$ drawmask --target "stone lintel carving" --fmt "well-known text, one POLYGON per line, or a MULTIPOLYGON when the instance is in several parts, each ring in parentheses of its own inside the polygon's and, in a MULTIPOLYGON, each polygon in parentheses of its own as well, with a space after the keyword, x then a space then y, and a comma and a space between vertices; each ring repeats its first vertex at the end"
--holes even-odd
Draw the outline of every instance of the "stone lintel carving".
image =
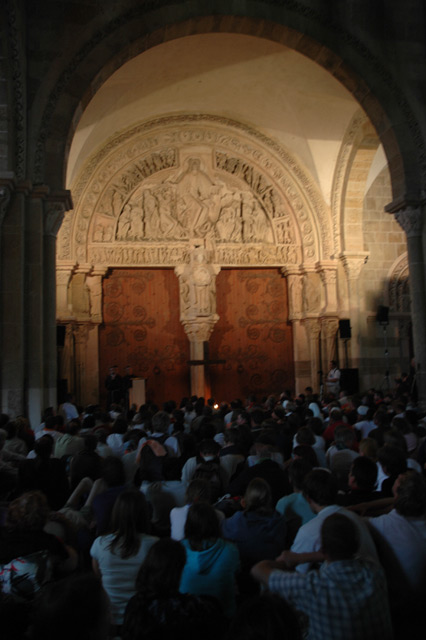
POLYGON ((367 263, 369 256, 369 252, 353 252, 343 251, 339 257, 344 267, 347 278, 352 281, 358 279, 363 267, 367 263))
POLYGON ((75 274, 88 274, 90 273, 92 269, 92 265, 88 263, 78 263, 75 268, 74 271, 75 274))
POLYGON ((406 208, 400 209, 394 212, 395 218, 405 232, 408 238, 417 237, 422 236, 423 218, 421 207, 406 206, 406 208))
POLYGON ((216 313, 210 317, 183 321, 182 324, 190 342, 208 342, 215 325, 220 317, 216 313))

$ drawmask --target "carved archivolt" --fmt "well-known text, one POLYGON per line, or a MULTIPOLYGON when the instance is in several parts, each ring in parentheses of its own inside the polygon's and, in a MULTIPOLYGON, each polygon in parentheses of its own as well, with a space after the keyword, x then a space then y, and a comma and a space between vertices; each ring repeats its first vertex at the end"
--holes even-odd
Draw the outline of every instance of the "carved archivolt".
POLYGON ((389 306, 391 311, 395 313, 411 313, 411 303, 409 281, 409 269, 407 252, 398 258, 398 259, 391 269, 388 280, 388 284, 389 306))
POLYGON ((238 123, 211 116, 180 116, 161 119, 141 125, 116 137, 88 162, 72 189, 75 209, 66 215, 58 240, 58 262, 68 260, 97 266, 174 266, 190 263, 190 246, 199 241, 211 251, 211 262, 220 266, 241 266, 313 264, 331 254, 331 222, 329 213, 314 183, 288 153, 266 137, 238 123))

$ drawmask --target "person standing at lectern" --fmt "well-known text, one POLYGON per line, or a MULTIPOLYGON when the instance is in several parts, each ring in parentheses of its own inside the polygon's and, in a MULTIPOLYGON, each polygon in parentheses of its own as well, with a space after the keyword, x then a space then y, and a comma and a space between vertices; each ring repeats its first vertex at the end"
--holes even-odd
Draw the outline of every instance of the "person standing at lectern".
POLYGON ((118 365, 114 365, 109 368, 109 373, 105 381, 105 386, 108 392, 107 399, 107 409, 110 409, 111 404, 120 404, 122 399, 123 389, 123 381, 122 377, 118 373, 118 365))

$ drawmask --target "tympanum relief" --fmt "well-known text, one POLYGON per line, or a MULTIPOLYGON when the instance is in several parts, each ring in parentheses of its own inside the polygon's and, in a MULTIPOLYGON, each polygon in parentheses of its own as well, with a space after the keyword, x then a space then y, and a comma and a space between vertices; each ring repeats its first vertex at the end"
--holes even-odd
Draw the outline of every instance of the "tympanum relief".
MULTIPOLYGON (((93 234, 93 242, 161 242, 168 241, 181 242, 196 238, 206 239, 214 243, 261 243, 272 244, 274 240, 272 218, 278 218, 275 234, 280 244, 295 244, 295 239, 290 220, 276 191, 260 173, 246 163, 228 157, 223 153, 215 153, 213 167, 209 153, 186 156, 180 168, 153 175, 144 180, 130 195, 113 190, 110 203, 110 211, 116 219, 115 227, 104 215, 97 216, 93 234), (220 176, 219 169, 226 173, 220 176)), ((128 185, 132 182, 127 179, 121 182, 128 185)), ((137 169, 132 169, 132 175, 137 175, 137 169)), ((170 150, 169 157, 175 157, 170 150)))

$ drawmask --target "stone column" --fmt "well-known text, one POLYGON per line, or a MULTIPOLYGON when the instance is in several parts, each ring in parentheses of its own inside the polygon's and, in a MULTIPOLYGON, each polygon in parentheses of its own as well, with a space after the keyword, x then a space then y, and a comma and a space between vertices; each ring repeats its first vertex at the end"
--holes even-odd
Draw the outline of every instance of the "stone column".
POLYGON ((360 322, 361 302, 359 287, 359 277, 362 270, 368 259, 369 252, 352 252, 344 251, 340 256, 345 271, 347 283, 347 304, 345 305, 347 310, 347 316, 350 320, 352 335, 350 346, 351 366, 359 366, 360 346, 358 338, 361 332, 360 322))
POLYGON ((311 386, 315 389, 319 387, 319 371, 322 369, 325 379, 324 360, 323 356, 320 357, 320 339, 321 327, 319 319, 315 318, 308 318, 303 320, 303 324, 305 327, 308 339, 311 367, 311 386))
POLYGON ((0 261, 1 259, 0 308, 2 333, 1 338, 1 391, 2 395, 1 408, 3 412, 9 414, 12 418, 19 414, 26 413, 24 393, 25 367, 25 336, 24 332, 25 320, 25 309, 24 305, 25 295, 25 222, 26 198, 30 190, 30 185, 26 183, 14 187, 11 181, 7 186, 2 184, 2 217, 0 261))
POLYGON ((338 360, 338 353, 335 353, 336 336, 338 328, 338 318, 335 318, 326 317, 321 319, 322 352, 323 356, 322 363, 325 376, 329 369, 329 362, 333 359, 338 360))
POLYGON ((95 404, 99 402, 99 325, 103 322, 102 309, 102 280, 108 269, 104 267, 99 268, 94 267, 86 277, 86 283, 89 289, 90 295, 90 318, 91 324, 88 338, 86 355, 85 376, 86 383, 84 391, 85 395, 80 400, 86 404, 95 404))
MULTIPOLYGON (((219 317, 216 313, 216 288, 215 281, 220 268, 210 263, 211 252, 206 249, 202 240, 197 243, 196 241, 190 252, 190 264, 180 265, 174 269, 179 280, 180 300, 180 319, 190 342, 190 360, 204 360, 204 342, 208 342, 212 331, 219 317)), ((210 390, 206 388, 206 380, 204 363, 196 365, 191 365, 191 393, 200 396, 210 395, 210 390)))
POLYGON ((319 274, 324 287, 325 303, 322 313, 324 315, 336 315, 338 306, 337 303, 337 290, 336 286, 337 282, 337 268, 336 261, 324 261, 316 263, 316 269, 319 274))
POLYGON ((98 324, 102 323, 103 320, 102 315, 102 280, 108 270, 105 267, 99 268, 94 267, 86 277, 86 283, 89 289, 90 295, 90 314, 91 322, 98 324))
POLYGON ((72 318, 72 311, 69 304, 68 297, 68 288, 73 274, 76 267, 76 265, 72 260, 66 263, 62 263, 56 267, 56 297, 57 319, 64 322, 72 318))
POLYGON ((422 243, 423 223, 423 212, 420 206, 412 206, 408 205, 393 211, 395 218, 406 233, 410 280, 411 310, 413 330, 414 354, 416 365, 418 397, 419 404, 422 409, 426 409, 426 341, 425 337, 426 317, 426 293, 425 256, 422 243))
POLYGON ((56 238, 66 210, 72 207, 71 197, 68 190, 49 194, 45 203, 44 218, 44 249, 43 256, 44 290, 43 302, 44 316, 44 384, 47 396, 46 401, 48 406, 57 404, 57 361, 58 357, 56 335, 56 238))
POLYGON ((26 324, 25 328, 27 349, 25 361, 27 389, 28 417, 32 425, 39 425, 41 414, 45 406, 51 406, 57 402, 50 402, 51 398, 45 397, 44 388, 44 345, 45 335, 44 330, 45 324, 43 300, 44 296, 44 201, 49 192, 48 187, 41 185, 32 190, 28 201, 26 215, 25 242, 26 282, 26 311, 25 316, 26 324))
POLYGON ((296 393, 302 392, 305 387, 312 384, 316 387, 317 377, 313 382, 311 378, 312 375, 309 348, 309 344, 306 338, 306 333, 302 323, 303 313, 303 275, 298 267, 285 267, 280 270, 286 278, 288 287, 289 319, 292 325, 293 350, 294 360, 295 386, 296 393))
MULTIPOLYGON (((183 322, 184 329, 188 337, 190 344, 190 360, 204 360, 204 343, 209 341, 210 336, 219 317, 217 315, 210 318, 188 320, 183 322)), ((191 385, 191 395, 195 395, 205 397, 211 397, 211 391, 206 383, 205 364, 197 364, 195 365, 190 365, 191 385)))

